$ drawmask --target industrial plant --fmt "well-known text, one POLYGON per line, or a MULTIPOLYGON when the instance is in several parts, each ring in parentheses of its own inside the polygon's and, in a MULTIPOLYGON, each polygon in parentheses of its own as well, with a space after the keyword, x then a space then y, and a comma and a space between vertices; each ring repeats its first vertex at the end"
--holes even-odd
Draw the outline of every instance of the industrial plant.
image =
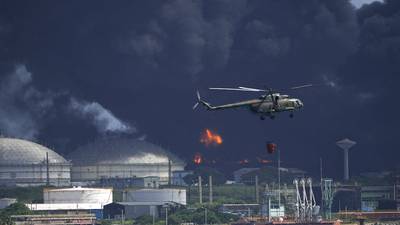
MULTIPOLYGON (((316 223, 333 224, 335 220, 350 218, 357 220, 361 218, 386 218, 391 219, 400 217, 400 213, 396 211, 400 206, 400 173, 367 173, 360 176, 385 178, 389 176, 395 178, 396 183, 372 184, 357 183, 349 168, 348 150, 355 145, 354 141, 344 139, 335 143, 345 151, 343 161, 343 179, 338 181, 322 176, 322 162, 320 180, 308 177, 307 172, 300 169, 281 167, 280 154, 277 155, 277 167, 269 166, 247 167, 243 163, 232 175, 233 180, 217 184, 218 175, 211 173, 200 173, 206 166, 202 160, 188 163, 163 148, 143 140, 113 137, 100 139, 80 147, 66 156, 65 158, 45 146, 26 140, 10 138, 0 138, 0 164, 1 170, 0 183, 3 188, 27 188, 42 187, 40 201, 32 202, 25 202, 25 206, 31 211, 43 216, 25 215, 12 217, 17 224, 23 224, 38 220, 44 223, 72 221, 81 221, 74 224, 92 224, 96 221, 122 221, 136 220, 149 216, 155 221, 168 220, 169 214, 177 215, 190 209, 197 213, 206 210, 202 213, 221 213, 229 218, 236 220, 241 218, 242 224, 293 221, 301 223, 316 223), (376 211, 383 209, 394 209, 388 214, 382 214, 376 211), (186 170, 189 163, 192 170, 186 170)), ((5 208, 16 203, 18 196, 7 196, 16 198, 0 198, 1 207, 5 208)), ((278 146, 269 142, 267 152, 273 156, 278 146)))

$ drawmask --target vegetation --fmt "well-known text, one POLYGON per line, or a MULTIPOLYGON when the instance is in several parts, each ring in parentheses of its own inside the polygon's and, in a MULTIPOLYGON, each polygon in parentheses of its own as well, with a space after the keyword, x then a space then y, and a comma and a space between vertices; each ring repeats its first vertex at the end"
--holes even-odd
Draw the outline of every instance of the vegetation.
POLYGON ((206 217, 207 219, 207 223, 210 224, 219 224, 232 222, 238 220, 238 217, 234 215, 226 214, 225 214, 218 212, 218 208, 215 206, 208 206, 204 207, 201 207, 193 209, 182 209, 177 211, 173 214, 169 216, 169 224, 179 224, 187 222, 192 222, 196 224, 204 224, 205 222, 206 217))
POLYGON ((0 225, 9 225, 13 224, 11 220, 11 215, 28 215, 32 214, 32 210, 31 212, 23 203, 15 203, 1 210, 0 211, 0 225))
MULTIPOLYGON (((255 188, 254 186, 235 184, 237 185, 221 185, 213 187, 213 201, 215 204, 230 203, 255 203, 255 188)), ((191 186, 188 190, 188 204, 194 204, 199 202, 198 186, 191 186)), ((209 202, 209 191, 208 187, 203 187, 203 202, 209 202)))
MULTIPOLYGON (((243 175, 242 180, 247 184, 254 184, 255 176, 258 176, 259 182, 259 184, 263 184, 267 183, 269 184, 276 183, 278 179, 278 169, 274 167, 262 167, 264 168, 260 168, 260 170, 253 171, 243 175)), ((299 174, 295 174, 286 172, 281 170, 281 183, 283 183, 292 184, 294 179, 299 177, 299 174)))
POLYGON ((214 185, 220 185, 225 184, 227 179, 223 173, 219 171, 214 168, 206 167, 199 167, 190 175, 188 175, 183 178, 186 184, 193 185, 198 183, 198 177, 201 176, 202 178, 202 184, 208 184, 209 178, 209 176, 212 176, 212 181, 214 185))
POLYGON ((17 202, 32 203, 38 203, 43 202, 43 188, 45 187, 7 187, 5 188, 0 188, 0 198, 15 198, 19 201, 17 202))

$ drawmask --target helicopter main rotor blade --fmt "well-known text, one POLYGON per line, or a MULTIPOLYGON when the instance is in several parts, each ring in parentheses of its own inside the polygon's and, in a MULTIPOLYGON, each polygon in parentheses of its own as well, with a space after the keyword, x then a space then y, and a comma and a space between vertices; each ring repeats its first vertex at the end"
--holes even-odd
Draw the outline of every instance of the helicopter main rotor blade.
POLYGON ((239 86, 241 87, 237 87, 244 90, 246 90, 258 92, 264 92, 268 91, 268 90, 253 88, 245 87, 239 86))
POLYGON ((241 88, 209 88, 209 90, 215 90, 230 91, 243 91, 254 92, 258 92, 262 90, 249 89, 241 88))
POLYGON ((312 84, 306 84, 304 85, 292 87, 289 89, 294 90, 304 88, 311 87, 314 85, 312 84))

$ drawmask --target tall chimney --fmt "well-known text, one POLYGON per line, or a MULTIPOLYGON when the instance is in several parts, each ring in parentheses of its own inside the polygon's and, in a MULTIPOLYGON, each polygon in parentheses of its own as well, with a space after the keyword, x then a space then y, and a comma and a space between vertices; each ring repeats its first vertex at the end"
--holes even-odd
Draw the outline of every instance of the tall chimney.
POLYGON ((347 138, 344 139, 336 142, 336 145, 343 150, 344 154, 344 179, 345 181, 349 180, 349 160, 348 155, 349 149, 353 147, 356 143, 356 142, 351 140, 347 138))

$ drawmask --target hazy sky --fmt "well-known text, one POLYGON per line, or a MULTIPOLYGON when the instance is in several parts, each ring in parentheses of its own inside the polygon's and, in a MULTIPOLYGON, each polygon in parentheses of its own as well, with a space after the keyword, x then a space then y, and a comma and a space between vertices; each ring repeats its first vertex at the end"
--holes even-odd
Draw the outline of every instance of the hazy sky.
POLYGON ((381 4, 371 4, 357 10, 348 0, 250 0, 217 0, 195 1, 179 0, 117 1, 15 1, 3 1, 0 10, 0 131, 2 135, 38 141, 65 155, 82 145, 99 138, 119 135, 144 139, 163 146, 189 162, 197 152, 217 162, 216 167, 227 170, 240 167, 237 162, 247 158, 250 162, 249 166, 258 166, 257 157, 275 161, 275 155, 266 154, 266 141, 275 141, 282 152, 282 165, 318 172, 320 156, 324 159, 327 176, 340 177, 342 173, 342 153, 334 143, 346 136, 358 143, 350 153, 351 173, 372 170, 390 169, 398 165, 399 151, 400 106, 397 102, 400 67, 400 0, 388 0, 381 4), (285 88, 308 83, 329 85, 286 93, 303 100, 305 106, 291 119, 288 114, 277 115, 276 119, 262 121, 247 109, 212 112, 200 108, 193 112, 192 107, 196 100, 196 90, 200 91, 202 97, 213 104, 226 103, 259 97, 251 93, 223 93, 208 91, 207 87, 224 86, 237 86, 285 88), (200 134, 207 127, 221 134, 224 142, 221 146, 208 148, 199 142, 200 134))

